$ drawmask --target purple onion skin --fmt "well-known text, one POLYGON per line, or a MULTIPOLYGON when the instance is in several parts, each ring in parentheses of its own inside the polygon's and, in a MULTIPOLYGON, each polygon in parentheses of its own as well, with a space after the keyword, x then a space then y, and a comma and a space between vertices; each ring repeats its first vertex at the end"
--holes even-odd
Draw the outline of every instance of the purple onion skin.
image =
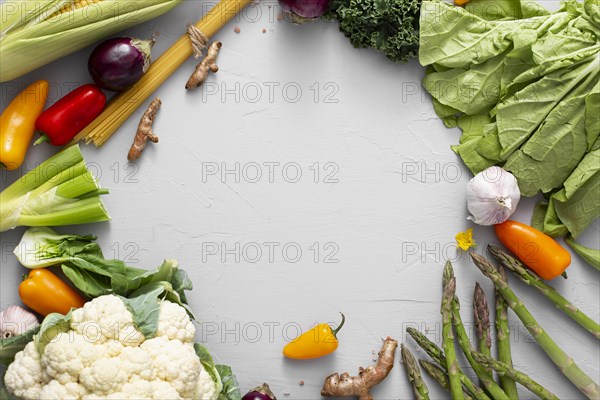
POLYGON ((118 92, 126 90, 138 82, 146 71, 150 63, 150 51, 154 41, 146 41, 134 38, 121 37, 106 40, 101 43, 95 48, 90 56, 88 63, 89 73, 96 84, 101 88, 118 92))
POLYGON ((242 397, 242 400, 277 400, 275 396, 270 389, 268 384, 264 383, 262 385, 255 388, 250 391, 242 397))
POLYGON ((271 398, 266 394, 256 391, 251 391, 242 397, 242 400, 271 400, 271 398))
POLYGON ((279 3, 285 15, 294 23, 302 23, 311 21, 320 17, 328 10, 331 0, 279 0, 279 3))

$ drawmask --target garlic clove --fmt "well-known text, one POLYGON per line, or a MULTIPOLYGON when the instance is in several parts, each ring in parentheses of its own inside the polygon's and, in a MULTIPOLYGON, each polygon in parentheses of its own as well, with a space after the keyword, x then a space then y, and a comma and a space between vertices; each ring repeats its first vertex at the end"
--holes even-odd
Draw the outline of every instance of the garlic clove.
POLYGON ((19 306, 13 305, 0 312, 0 339, 5 339, 22 334, 34 328, 39 325, 39 323, 36 316, 32 313, 19 306))

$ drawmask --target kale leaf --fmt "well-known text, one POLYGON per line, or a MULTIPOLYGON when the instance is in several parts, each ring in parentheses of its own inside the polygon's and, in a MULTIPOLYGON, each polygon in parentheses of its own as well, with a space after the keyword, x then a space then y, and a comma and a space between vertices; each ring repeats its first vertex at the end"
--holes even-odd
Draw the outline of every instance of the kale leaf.
POLYGON ((372 47, 382 52, 390 59, 394 61, 407 61, 412 58, 417 58, 419 46, 419 20, 421 0, 333 0, 330 9, 325 18, 339 21, 340 29, 350 40, 354 47, 359 48, 372 47))

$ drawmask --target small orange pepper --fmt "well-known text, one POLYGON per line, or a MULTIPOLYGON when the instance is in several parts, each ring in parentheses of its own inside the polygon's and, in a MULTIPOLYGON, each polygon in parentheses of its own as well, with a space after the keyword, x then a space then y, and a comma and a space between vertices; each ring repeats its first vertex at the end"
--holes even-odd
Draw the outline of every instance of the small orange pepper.
POLYGON ((35 132, 35 122, 38 116, 42 113, 48 94, 48 82, 45 80, 40 80, 33 83, 14 98, 0 116, 0 164, 9 171, 19 168, 23 162, 28 149, 35 132))
POLYGON ((508 220, 500 224, 494 226, 495 233, 504 246, 508 248, 521 262, 543 279, 550 280, 562 275, 571 262, 571 258, 570 253, 557 242, 549 236, 534 228, 516 221, 508 220))
POLYGON ((334 330, 327 324, 319 324, 301 335, 286 345, 283 350, 283 355, 288 358, 295 359, 312 359, 322 357, 332 353, 338 348, 339 342, 337 338, 337 334, 343 326, 345 321, 345 317, 342 313, 342 320, 338 327, 334 330))
POLYGON ((49 270, 45 269, 34 269, 25 278, 19 286, 19 293, 22 301, 25 305, 43 316, 56 312, 65 315, 73 308, 80 308, 85 304, 85 299, 57 276, 49 270))

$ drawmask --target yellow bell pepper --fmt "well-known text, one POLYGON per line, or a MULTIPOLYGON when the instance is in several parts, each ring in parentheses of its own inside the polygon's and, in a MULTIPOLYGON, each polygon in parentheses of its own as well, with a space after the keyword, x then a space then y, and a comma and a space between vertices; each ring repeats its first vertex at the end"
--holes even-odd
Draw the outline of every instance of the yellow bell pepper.
POLYGON ((0 116, 0 162, 3 167, 10 171, 19 168, 23 162, 28 149, 35 132, 35 122, 38 116, 42 113, 48 94, 48 82, 45 80, 39 80, 30 85, 24 90, 11 102, 0 116))
POLYGON ((337 334, 343 326, 345 321, 345 317, 342 313, 342 320, 339 326, 334 330, 327 324, 319 324, 301 335, 286 345, 283 350, 283 355, 288 358, 295 359, 312 359, 322 357, 332 353, 338 348, 339 342, 337 338, 337 334))

